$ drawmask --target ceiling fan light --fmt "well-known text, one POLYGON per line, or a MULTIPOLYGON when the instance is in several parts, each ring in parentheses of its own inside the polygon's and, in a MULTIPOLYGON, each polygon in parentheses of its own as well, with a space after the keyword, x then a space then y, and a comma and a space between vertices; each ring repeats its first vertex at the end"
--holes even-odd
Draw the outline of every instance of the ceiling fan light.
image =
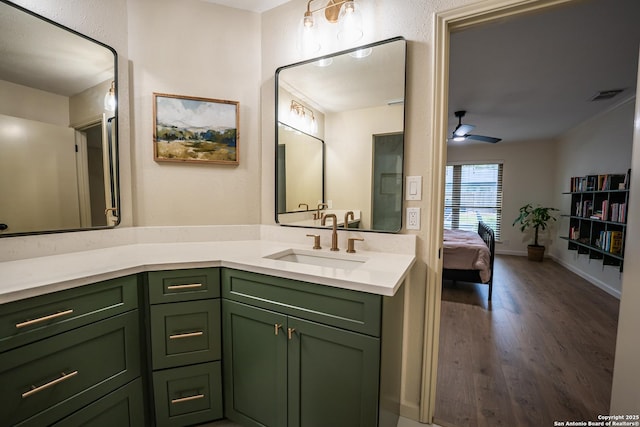
POLYGON ((453 141, 457 142, 461 142, 465 140, 466 138, 466 136, 454 136, 453 139, 453 141))

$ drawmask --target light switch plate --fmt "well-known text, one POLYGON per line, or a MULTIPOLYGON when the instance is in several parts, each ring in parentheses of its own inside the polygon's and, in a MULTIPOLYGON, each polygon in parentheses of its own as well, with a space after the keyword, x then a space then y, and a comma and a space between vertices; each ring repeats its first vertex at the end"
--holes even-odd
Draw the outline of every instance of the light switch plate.
POLYGON ((420 230, 420 208, 416 207, 412 208, 407 208, 406 213, 407 211, 406 220, 406 230, 420 230))
POLYGON ((406 176, 406 200, 421 200, 422 192, 422 176, 406 176))

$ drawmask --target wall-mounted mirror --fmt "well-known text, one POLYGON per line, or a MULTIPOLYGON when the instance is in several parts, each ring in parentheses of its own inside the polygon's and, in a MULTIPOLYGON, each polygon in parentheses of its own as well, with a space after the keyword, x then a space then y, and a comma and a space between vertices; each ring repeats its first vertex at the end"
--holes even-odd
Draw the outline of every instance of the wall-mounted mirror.
POLYGON ((319 213, 336 213, 339 225, 344 226, 345 213, 352 210, 355 214, 347 219, 348 227, 371 231, 398 232, 402 223, 405 75, 406 41, 399 37, 319 58, 282 67, 276 71, 276 121, 277 125, 276 180, 276 221, 283 225, 293 226, 320 227, 319 213))
POLYGON ((4 0, 0 0, 0 236, 5 236, 112 227, 119 223, 116 84, 116 53, 112 48, 4 0))

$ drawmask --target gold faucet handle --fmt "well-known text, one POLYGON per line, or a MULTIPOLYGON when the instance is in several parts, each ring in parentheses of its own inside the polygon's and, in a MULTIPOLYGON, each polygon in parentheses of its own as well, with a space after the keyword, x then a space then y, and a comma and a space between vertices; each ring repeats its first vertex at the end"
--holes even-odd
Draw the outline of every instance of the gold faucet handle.
POLYGON ((314 244, 313 249, 321 249, 320 242, 320 235, 314 234, 308 234, 305 236, 309 237, 313 237, 314 239, 314 244))
POLYGON ((357 241, 364 241, 364 238, 348 238, 347 243, 348 243, 346 252, 349 253, 355 253, 356 251, 354 247, 354 242, 357 241))

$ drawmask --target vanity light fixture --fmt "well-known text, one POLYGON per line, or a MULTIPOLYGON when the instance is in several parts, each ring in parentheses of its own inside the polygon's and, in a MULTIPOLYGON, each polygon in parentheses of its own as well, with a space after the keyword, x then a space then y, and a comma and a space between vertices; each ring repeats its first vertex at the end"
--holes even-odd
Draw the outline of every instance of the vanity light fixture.
POLYGON ((353 43, 359 40, 363 37, 363 33, 362 16, 359 3, 354 0, 329 0, 325 6, 312 10, 310 4, 317 0, 309 0, 307 4, 307 9, 300 23, 299 38, 299 51, 304 55, 311 54, 320 50, 319 23, 315 19, 313 14, 320 11, 324 11, 325 20, 332 24, 338 24, 337 39, 346 43, 353 43))
POLYGON ((292 127, 293 127, 306 133, 314 135, 317 134, 318 128, 316 120, 312 110, 297 101, 291 100, 289 115, 292 127))
POLYGON ((104 109, 111 112, 115 111, 116 104, 115 89, 115 81, 112 81, 109 89, 104 98, 104 109))

